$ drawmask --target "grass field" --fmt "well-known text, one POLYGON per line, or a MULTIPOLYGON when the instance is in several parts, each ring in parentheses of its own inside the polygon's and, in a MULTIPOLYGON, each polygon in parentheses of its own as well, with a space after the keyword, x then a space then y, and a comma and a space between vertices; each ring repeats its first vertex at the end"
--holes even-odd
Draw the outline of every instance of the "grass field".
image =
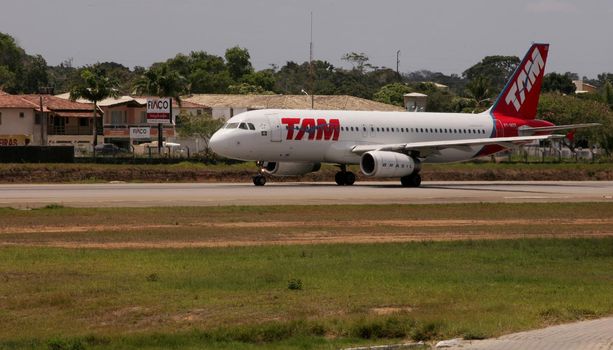
POLYGON ((225 348, 330 349, 353 345, 454 337, 479 338, 613 313, 613 232, 610 221, 613 216, 613 203, 579 203, 575 204, 494 204, 403 206, 334 206, 108 209, 79 209, 56 207, 27 211, 1 209, 0 219, 0 348, 78 349, 118 348, 225 348), (557 237, 591 237, 587 238, 551 239, 557 237), (333 236, 342 237, 328 244, 333 236))
MULTIPOLYGON (((113 164, 0 164, 0 183, 95 183, 113 181, 142 182, 216 182, 227 181, 249 182, 257 170, 253 161, 229 165, 221 163, 215 165, 192 162, 183 162, 178 164, 156 165, 113 164)), ((444 181, 449 180, 556 180, 613 180, 613 168, 610 163, 498 163, 459 163, 455 164, 424 164, 421 176, 426 180, 444 181)), ((333 181, 338 167, 325 163, 320 171, 300 177, 274 178, 274 181, 333 181)), ((353 165, 349 169, 357 174, 360 181, 373 180, 360 175, 359 166, 353 165)))

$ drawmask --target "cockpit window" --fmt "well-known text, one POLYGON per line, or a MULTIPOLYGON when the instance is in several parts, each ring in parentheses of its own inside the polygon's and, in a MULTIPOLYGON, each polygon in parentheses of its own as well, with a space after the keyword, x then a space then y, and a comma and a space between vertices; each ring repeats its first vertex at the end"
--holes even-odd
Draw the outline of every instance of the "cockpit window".
POLYGON ((238 127, 239 123, 228 123, 226 127, 228 129, 234 129, 238 127))
POLYGON ((248 128, 247 124, 243 122, 244 123, 240 123, 239 128, 242 129, 248 130, 248 128))
POLYGON ((247 123, 249 127, 250 130, 256 130, 255 126, 253 126, 255 125, 251 123, 247 123))

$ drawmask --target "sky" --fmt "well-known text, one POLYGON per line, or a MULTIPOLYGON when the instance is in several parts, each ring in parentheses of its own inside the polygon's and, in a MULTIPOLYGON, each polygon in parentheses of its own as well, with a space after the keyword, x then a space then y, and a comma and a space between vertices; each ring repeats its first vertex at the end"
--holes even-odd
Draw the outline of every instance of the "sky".
POLYGON ((400 72, 408 72, 424 69, 459 74, 488 55, 513 55, 523 57, 532 42, 547 42, 551 44, 547 66, 547 72, 574 72, 592 78, 603 72, 613 72, 613 0, 431 0, 427 1, 405 0, 219 0, 0 0, 0 32, 11 34, 28 54, 41 54, 51 66, 70 59, 74 67, 108 61, 118 62, 129 67, 144 66, 173 57, 177 54, 200 50, 222 56, 226 49, 237 45, 248 49, 254 66, 257 70, 284 65, 288 60, 300 63, 309 60, 310 13, 313 13, 314 58, 327 61, 335 66, 352 67, 340 58, 347 52, 360 52, 366 54, 374 66, 396 67, 396 52, 400 49, 400 72))

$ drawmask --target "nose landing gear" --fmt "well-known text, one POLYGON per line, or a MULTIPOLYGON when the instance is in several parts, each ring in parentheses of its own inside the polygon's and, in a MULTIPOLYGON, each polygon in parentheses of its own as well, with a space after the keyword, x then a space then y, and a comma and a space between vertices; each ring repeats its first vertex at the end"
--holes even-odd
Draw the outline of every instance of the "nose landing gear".
POLYGON ((258 174, 252 177, 252 180, 255 186, 264 186, 266 183, 266 177, 262 174, 262 170, 264 166, 263 162, 258 161, 257 163, 256 161, 256 165, 258 168, 258 174))

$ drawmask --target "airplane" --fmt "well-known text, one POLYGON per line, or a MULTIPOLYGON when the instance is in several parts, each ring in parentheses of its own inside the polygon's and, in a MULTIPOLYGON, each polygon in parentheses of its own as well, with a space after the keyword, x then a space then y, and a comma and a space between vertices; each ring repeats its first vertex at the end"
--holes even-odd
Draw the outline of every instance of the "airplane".
POLYGON ((420 171, 423 163, 440 163, 464 161, 493 154, 509 148, 536 141, 560 138, 565 136, 550 134, 555 131, 588 127, 600 125, 596 123, 577 124, 557 126, 547 121, 535 119, 549 45, 535 42, 530 48, 491 108, 481 113, 388 112, 325 110, 280 110, 266 109, 243 112, 231 118, 210 138, 210 146, 214 152, 225 157, 248 161, 255 161, 259 171, 252 181, 257 187, 266 184, 266 176, 298 176, 319 170, 322 162, 337 164, 341 170, 335 174, 335 182, 339 185, 354 185, 356 175, 346 169, 348 164, 359 164, 360 170, 365 176, 381 178, 399 178, 404 187, 419 187, 421 183, 420 171))

